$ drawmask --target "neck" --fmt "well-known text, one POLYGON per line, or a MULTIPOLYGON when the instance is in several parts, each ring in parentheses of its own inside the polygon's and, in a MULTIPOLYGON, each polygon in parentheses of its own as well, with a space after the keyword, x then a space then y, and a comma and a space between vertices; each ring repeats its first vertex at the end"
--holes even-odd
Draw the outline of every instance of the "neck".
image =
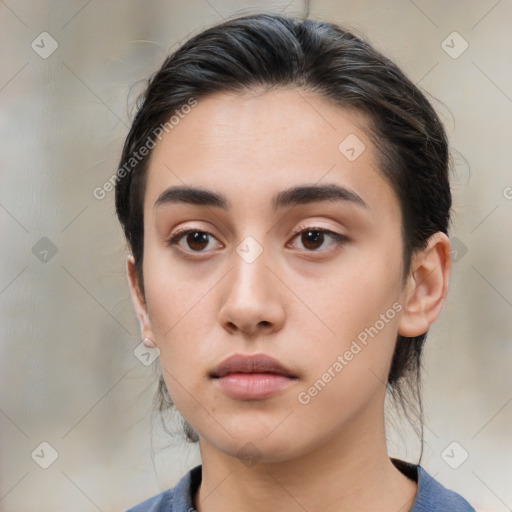
POLYGON ((342 433, 332 436, 329 441, 295 458, 271 463, 264 462, 264 457, 254 465, 246 464, 242 461, 218 450, 202 438, 200 442, 202 462, 202 481, 195 499, 195 505, 198 512, 222 512, 276 510, 321 512, 358 512, 362 510, 397 511, 407 512, 412 505, 417 491, 416 484, 403 475, 392 463, 387 454, 382 414, 377 418, 363 418, 355 424, 344 429, 342 433))

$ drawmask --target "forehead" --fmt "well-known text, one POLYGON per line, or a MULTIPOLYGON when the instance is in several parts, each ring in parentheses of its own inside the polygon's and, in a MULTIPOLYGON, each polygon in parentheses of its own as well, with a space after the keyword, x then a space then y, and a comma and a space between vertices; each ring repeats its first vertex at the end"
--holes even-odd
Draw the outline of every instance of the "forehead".
MULTIPOLYGON (((330 155, 338 156, 339 150, 338 146, 342 139, 348 135, 365 136, 367 120, 363 114, 353 109, 342 108, 320 96, 296 88, 294 89, 278 89, 266 92, 262 90, 242 93, 216 93, 203 98, 185 115, 180 116, 179 121, 168 134, 164 135, 164 139, 173 139, 176 146, 170 150, 177 155, 191 147, 206 146, 211 155, 229 148, 229 152, 235 157, 242 153, 256 155, 258 147, 263 144, 267 144, 263 158, 270 158, 276 153, 283 153, 292 148, 305 155, 312 149, 325 149, 330 155)), ((165 140, 153 151, 157 155, 163 151, 167 151, 165 140)), ((175 115, 173 120, 178 121, 175 115)))
POLYGON ((241 191, 245 192, 244 206, 257 206, 258 199, 270 201, 276 191, 286 189, 298 183, 335 182, 352 189, 358 189, 358 194, 370 204, 376 199, 397 200, 378 168, 375 148, 367 135, 367 119, 362 113, 342 108, 319 96, 299 89, 279 89, 268 92, 258 91, 251 93, 217 93, 203 98, 166 133, 153 151, 147 175, 146 202, 152 206, 161 192, 172 185, 198 185, 215 190, 221 190, 228 196, 239 200, 241 191))

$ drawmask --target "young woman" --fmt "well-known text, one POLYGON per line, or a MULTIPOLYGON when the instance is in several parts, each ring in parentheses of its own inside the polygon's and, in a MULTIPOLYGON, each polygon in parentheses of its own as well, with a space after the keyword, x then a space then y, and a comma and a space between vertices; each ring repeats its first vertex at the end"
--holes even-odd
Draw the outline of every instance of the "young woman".
POLYGON ((334 24, 269 15, 253 15, 231 20, 194 36, 170 56, 151 80, 125 143, 116 182, 116 209, 131 251, 127 264, 130 288, 145 345, 159 349, 162 376, 159 389, 161 406, 174 405, 185 419, 189 437, 199 442, 202 464, 189 471, 174 487, 132 508, 132 512, 294 511, 401 512, 474 510, 461 496, 444 488, 420 466, 388 457, 384 421, 386 391, 403 404, 418 391, 420 358, 427 331, 442 310, 450 274, 448 150, 444 129, 427 99, 397 67, 368 44, 334 24))

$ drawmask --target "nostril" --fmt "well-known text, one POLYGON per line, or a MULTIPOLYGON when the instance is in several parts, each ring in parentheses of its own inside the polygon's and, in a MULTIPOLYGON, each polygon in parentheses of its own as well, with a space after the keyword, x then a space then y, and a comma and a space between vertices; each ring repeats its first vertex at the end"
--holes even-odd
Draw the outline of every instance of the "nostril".
POLYGON ((237 328, 235 324, 232 322, 228 322, 227 325, 227 327, 230 333, 236 332, 237 328))

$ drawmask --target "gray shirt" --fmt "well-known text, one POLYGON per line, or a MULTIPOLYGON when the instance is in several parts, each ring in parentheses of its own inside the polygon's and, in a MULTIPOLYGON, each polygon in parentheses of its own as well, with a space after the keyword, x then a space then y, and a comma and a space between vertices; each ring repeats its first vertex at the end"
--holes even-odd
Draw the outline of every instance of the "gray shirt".
MULTIPOLYGON (((432 477, 419 465, 415 465, 396 459, 391 459, 395 466, 409 478, 417 482, 418 487, 416 497, 412 507, 408 512, 477 512, 467 501, 458 494, 447 489, 432 477)), ((202 466, 198 465, 185 474, 174 488, 166 490, 127 510, 126 512, 194 512, 194 496, 201 482, 202 474, 202 466)))

